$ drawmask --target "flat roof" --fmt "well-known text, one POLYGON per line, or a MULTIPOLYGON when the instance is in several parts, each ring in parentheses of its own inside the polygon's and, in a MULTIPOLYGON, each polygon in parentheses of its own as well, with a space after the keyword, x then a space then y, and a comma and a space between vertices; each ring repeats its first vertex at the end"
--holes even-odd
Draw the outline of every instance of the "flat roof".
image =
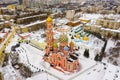
POLYGON ((30 27, 31 26, 35 25, 46 22, 46 20, 42 20, 44 21, 38 21, 25 25, 21 25, 20 28, 30 27))
POLYGON ((105 28, 101 28, 101 30, 109 31, 113 32, 120 33, 120 30, 117 30, 105 28))

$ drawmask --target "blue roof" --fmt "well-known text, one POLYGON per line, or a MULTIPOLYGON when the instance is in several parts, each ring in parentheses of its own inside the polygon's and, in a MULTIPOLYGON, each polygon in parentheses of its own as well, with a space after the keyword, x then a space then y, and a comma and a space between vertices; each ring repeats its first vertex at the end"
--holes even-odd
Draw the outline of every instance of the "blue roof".
POLYGON ((69 49, 70 48, 66 46, 65 45, 64 50, 68 51, 69 49))

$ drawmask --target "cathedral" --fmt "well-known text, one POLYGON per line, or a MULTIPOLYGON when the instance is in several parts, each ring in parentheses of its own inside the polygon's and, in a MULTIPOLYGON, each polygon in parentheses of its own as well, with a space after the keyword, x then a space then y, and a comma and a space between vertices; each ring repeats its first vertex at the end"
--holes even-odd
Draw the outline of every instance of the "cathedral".
POLYGON ((78 58, 79 55, 76 53, 75 54, 74 47, 74 43, 72 40, 69 44, 67 35, 64 34, 64 33, 60 35, 60 37, 57 41, 53 39, 55 38, 53 38, 54 34, 52 28, 53 28, 52 23, 52 18, 50 17, 48 17, 46 21, 47 27, 46 34, 46 38, 47 46, 46 46, 44 58, 43 57, 44 61, 45 61, 51 64, 49 65, 56 69, 64 73, 66 71, 71 73, 72 72, 78 71, 80 70, 80 66, 78 58))

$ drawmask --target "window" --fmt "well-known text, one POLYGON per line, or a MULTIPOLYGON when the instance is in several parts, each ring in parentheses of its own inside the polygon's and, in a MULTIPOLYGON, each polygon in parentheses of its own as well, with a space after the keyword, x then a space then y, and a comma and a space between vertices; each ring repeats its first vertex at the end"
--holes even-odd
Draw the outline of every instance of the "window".
POLYGON ((65 59, 64 61, 64 67, 65 65, 65 59))
POLYGON ((70 64, 68 68, 70 71, 70 64))
POLYGON ((60 60, 60 57, 58 57, 58 60, 60 60))

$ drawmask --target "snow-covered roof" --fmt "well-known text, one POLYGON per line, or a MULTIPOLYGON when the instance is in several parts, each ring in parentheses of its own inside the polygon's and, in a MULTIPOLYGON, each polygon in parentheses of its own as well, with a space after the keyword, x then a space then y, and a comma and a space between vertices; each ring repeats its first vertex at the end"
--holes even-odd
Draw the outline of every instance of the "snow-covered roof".
POLYGON ((113 32, 120 33, 120 30, 116 30, 107 28, 101 28, 101 30, 109 31, 113 32))
POLYGON ((36 15, 27 17, 19 18, 18 20, 28 19, 31 18, 41 16, 47 15, 45 14, 39 14, 41 15, 36 15))
POLYGON ((46 22, 46 20, 42 20, 44 21, 38 21, 31 23, 27 25, 24 25, 20 26, 21 28, 30 27, 34 25, 46 22))
POLYGON ((0 38, 4 38, 4 37, 6 33, 0 33, 0 38))

